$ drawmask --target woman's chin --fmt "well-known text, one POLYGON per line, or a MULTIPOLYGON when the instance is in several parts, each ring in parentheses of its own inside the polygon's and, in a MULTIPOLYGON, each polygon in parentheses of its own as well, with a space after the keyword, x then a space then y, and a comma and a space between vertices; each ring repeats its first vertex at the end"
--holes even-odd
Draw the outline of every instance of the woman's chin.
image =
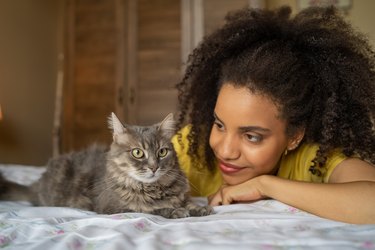
POLYGON ((242 183, 246 181, 255 177, 256 176, 252 176, 234 175, 229 175, 222 173, 221 173, 223 181, 226 185, 237 185, 242 183))

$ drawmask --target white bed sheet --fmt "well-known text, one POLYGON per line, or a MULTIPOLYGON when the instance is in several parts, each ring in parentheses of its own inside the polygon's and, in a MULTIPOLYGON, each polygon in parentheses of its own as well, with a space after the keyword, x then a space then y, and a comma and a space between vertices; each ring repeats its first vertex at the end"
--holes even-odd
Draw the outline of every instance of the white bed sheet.
MULTIPOLYGON (((0 248, 7 249, 75 249, 159 249, 163 250, 176 249, 189 249, 193 250, 202 249, 260 249, 264 250, 283 249, 375 249, 375 225, 354 225, 332 221, 315 216, 274 200, 265 200, 249 204, 243 204, 215 207, 215 214, 203 217, 194 217, 179 219, 168 219, 155 215, 136 213, 125 213, 109 215, 102 215, 87 211, 72 208, 52 207, 34 207, 26 202, 0 202, 0 248)), ((5 173, 6 177, 21 183, 30 184, 42 174, 44 168, 23 166, 12 166, 0 165, 0 170, 5 173)), ((204 199, 197 198, 195 202, 204 203, 204 199)))

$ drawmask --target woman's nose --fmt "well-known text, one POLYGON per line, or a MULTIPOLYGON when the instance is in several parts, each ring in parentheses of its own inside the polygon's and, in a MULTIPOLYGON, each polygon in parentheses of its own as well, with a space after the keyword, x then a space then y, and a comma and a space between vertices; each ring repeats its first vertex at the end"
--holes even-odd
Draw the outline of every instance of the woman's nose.
POLYGON ((239 158, 240 154, 239 146, 238 144, 238 140, 235 136, 229 135, 227 135, 222 138, 222 139, 218 144, 217 153, 220 155, 218 156, 224 160, 233 160, 239 158))

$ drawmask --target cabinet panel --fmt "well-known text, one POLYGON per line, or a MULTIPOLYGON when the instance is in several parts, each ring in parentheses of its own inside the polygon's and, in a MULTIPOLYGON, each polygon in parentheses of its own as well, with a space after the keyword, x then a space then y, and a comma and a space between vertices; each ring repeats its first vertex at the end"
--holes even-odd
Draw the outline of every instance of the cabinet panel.
POLYGON ((139 6, 138 13, 138 49, 137 56, 138 60, 137 85, 138 100, 137 115, 137 123, 142 124, 148 124, 157 122, 165 117, 168 113, 177 111, 177 95, 173 88, 181 76, 181 44, 180 1, 172 0, 156 0, 152 1, 146 0, 141 0, 137 2, 139 6))
POLYGON ((65 17, 66 21, 65 38, 65 72, 62 127, 62 151, 64 152, 82 148, 94 142, 103 143, 109 143, 111 135, 107 127, 107 118, 111 111, 115 111, 116 101, 115 97, 116 87, 117 53, 121 45, 117 44, 116 19, 116 0, 98 0, 94 1, 70 0, 66 2, 66 12, 65 17))

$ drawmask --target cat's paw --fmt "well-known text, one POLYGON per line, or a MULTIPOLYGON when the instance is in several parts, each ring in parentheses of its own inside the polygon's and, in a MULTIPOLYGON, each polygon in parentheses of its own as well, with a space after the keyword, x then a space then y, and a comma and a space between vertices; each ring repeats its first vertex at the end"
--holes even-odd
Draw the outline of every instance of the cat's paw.
POLYGON ((195 206, 194 208, 190 208, 189 211, 190 215, 193 216, 206 216, 214 213, 214 211, 212 207, 208 205, 204 206, 195 206))
POLYGON ((190 216, 189 210, 188 210, 185 208, 178 208, 173 210, 170 216, 170 218, 174 219, 181 218, 185 218, 190 216))

